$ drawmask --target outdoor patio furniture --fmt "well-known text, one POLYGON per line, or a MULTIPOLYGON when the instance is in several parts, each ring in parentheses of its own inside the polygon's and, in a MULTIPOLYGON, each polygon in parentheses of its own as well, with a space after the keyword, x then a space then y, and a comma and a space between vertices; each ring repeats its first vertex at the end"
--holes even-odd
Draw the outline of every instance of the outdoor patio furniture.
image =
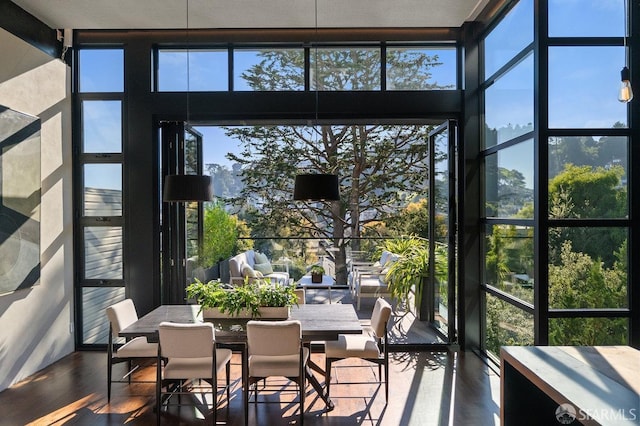
POLYGON ((379 260, 374 262, 370 262, 354 261, 351 266, 351 270, 349 278, 350 289, 353 297, 356 299, 356 309, 360 310, 362 298, 368 298, 389 297, 391 294, 388 285, 386 275, 392 263, 400 257, 396 254, 385 250, 382 253, 379 260))
POLYGON ((389 367, 388 358, 387 326, 392 310, 391 305, 382 298, 378 298, 374 306, 371 319, 371 327, 365 330, 363 334, 359 335, 353 334, 348 335, 344 334, 340 335, 338 340, 330 341, 325 341, 325 353, 326 357, 325 376, 325 380, 328 396, 329 392, 331 379, 331 369, 332 363, 343 359, 352 358, 360 358, 378 364, 378 375, 379 381, 382 381, 382 367, 384 366, 385 397, 388 402, 388 371, 389 367))
POLYGON ((289 284, 289 278, 288 265, 285 263, 281 264, 277 263, 273 263, 262 253, 252 250, 247 250, 229 259, 230 279, 230 283, 236 285, 243 285, 246 279, 250 281, 257 278, 268 278, 277 283, 282 284, 289 284), (286 271, 275 271, 273 267, 282 266, 286 271))

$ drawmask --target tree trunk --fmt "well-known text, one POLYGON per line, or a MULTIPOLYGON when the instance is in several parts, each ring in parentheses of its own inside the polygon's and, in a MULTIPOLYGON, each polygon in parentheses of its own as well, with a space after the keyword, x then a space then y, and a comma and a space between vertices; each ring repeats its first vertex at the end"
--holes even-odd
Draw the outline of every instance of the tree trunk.
POLYGON ((335 259, 335 276, 337 285, 347 285, 346 257, 344 243, 344 235, 345 231, 344 220, 344 214, 342 211, 340 201, 334 201, 331 206, 332 214, 334 221, 332 240, 334 248, 339 249, 334 253, 335 259))

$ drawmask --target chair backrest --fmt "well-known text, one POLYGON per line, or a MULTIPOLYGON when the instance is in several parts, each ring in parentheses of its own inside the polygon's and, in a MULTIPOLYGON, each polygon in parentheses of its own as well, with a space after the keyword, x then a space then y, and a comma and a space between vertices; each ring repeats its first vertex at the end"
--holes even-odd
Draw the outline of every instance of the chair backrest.
POLYGON ((252 320, 247 323, 247 333, 248 351, 249 355, 265 355, 269 356, 288 355, 298 354, 300 350, 301 340, 301 322, 296 320, 278 321, 270 321, 252 320))
POLYGON ((381 338, 385 336, 387 323, 388 322, 392 312, 392 308, 390 304, 382 298, 378 298, 375 303, 371 318, 371 326, 376 335, 376 337, 381 338))
POLYGON ((300 288, 294 290, 297 300, 297 304, 300 305, 306 304, 306 293, 304 288, 300 288))
POLYGON ((210 323, 180 323, 162 322, 159 326, 159 340, 162 356, 169 358, 189 358, 208 357, 212 356, 215 336, 214 326, 210 323))
POLYGON ((126 299, 106 308, 106 313, 112 328, 112 332, 116 335, 123 329, 139 319, 137 313, 134 303, 131 299, 126 299))

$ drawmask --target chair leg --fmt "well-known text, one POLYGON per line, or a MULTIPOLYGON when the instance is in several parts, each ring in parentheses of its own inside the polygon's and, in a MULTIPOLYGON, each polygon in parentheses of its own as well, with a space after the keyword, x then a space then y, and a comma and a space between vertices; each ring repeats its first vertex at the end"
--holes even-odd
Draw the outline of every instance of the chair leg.
POLYGON ((108 402, 110 402, 111 393, 112 375, 112 360, 110 354, 108 354, 107 376, 108 394, 108 402))
POLYGON ((330 396, 330 391, 331 373, 331 369, 332 359, 331 359, 327 357, 325 359, 325 380, 326 394, 327 398, 331 397, 330 396))
POLYGON ((385 369, 385 396, 386 400, 384 401, 388 402, 389 396, 389 367, 388 362, 389 361, 385 362, 384 371, 385 369))
POLYGON ((227 397, 228 403, 230 400, 230 377, 231 367, 231 363, 229 362, 226 367, 226 371, 227 391, 227 397))
POLYGON ((306 390, 305 381, 305 375, 304 373, 300 375, 300 382, 299 386, 300 394, 300 426, 304 425, 304 406, 306 390))
POLYGON ((160 373, 159 371, 157 375, 156 392, 156 409, 157 425, 159 426, 160 424, 161 408, 162 408, 161 399, 161 388, 162 384, 161 383, 160 373))

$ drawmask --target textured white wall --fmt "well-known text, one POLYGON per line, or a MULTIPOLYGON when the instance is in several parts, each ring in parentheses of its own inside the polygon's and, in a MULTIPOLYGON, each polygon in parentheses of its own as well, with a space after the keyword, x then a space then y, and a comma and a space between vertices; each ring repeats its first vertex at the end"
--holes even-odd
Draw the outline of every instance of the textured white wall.
POLYGON ((73 321, 73 284, 72 187, 70 69, 60 61, 48 56, 0 28, 0 105, 35 116, 41 119, 41 272, 40 285, 0 296, 0 390, 4 389, 74 351, 74 340, 71 325, 73 321))

